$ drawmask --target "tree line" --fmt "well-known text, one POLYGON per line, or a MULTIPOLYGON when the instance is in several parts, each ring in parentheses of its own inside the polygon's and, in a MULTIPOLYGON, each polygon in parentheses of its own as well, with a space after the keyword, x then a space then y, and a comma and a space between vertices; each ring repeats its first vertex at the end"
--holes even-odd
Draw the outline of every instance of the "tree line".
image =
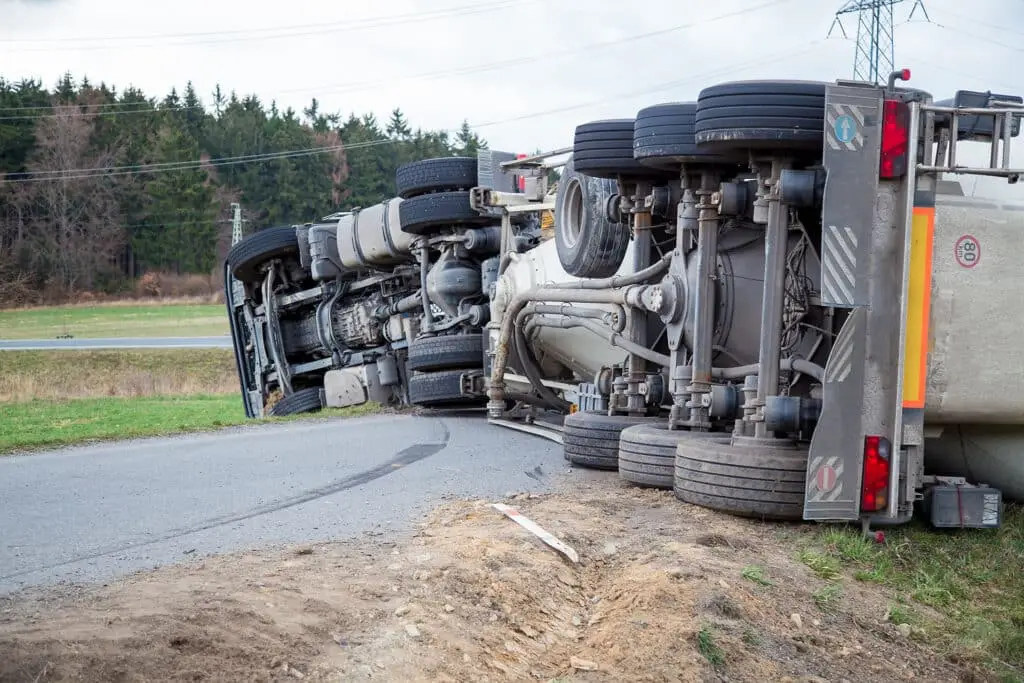
POLYGON ((189 81, 182 93, 174 89, 159 101, 133 86, 122 90, 65 74, 52 90, 35 80, 0 81, 0 306, 48 295, 49 299, 84 291, 115 293, 146 272, 211 275, 231 245, 231 203, 240 202, 247 232, 274 225, 312 222, 329 213, 375 203, 395 194, 394 176, 397 166, 414 159, 455 154, 473 155, 486 144, 464 121, 458 134, 413 128, 398 107, 384 123, 371 114, 344 116, 323 111, 315 98, 300 112, 261 101, 257 95, 225 94, 218 85, 207 108, 189 81))

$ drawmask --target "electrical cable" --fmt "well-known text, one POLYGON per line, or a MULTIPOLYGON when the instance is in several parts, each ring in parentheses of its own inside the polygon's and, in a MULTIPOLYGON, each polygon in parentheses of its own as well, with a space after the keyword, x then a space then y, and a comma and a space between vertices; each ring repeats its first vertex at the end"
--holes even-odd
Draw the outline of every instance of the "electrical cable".
MULTIPOLYGON (((166 162, 135 165, 6 174, 2 182, 19 183, 52 180, 74 180, 102 176, 113 176, 195 169, 207 166, 216 167, 299 157, 332 152, 356 150, 388 144, 402 144, 402 140, 385 139, 349 144, 343 144, 297 150, 180 162, 166 162)), ((487 122, 470 127, 474 130, 506 124, 618 101, 672 89, 698 81, 703 81, 713 75, 724 75, 773 62, 785 60, 810 51, 825 40, 815 40, 806 44, 803 49, 787 51, 768 58, 763 57, 755 60, 683 79, 679 79, 624 93, 618 93, 605 98, 487 122)), ((453 134, 458 130, 449 129, 437 132, 453 134)))
MULTIPOLYGON (((472 74, 581 54, 589 51, 609 48, 671 34, 780 5, 793 0, 768 0, 759 4, 694 22, 689 22, 655 30, 634 34, 611 40, 591 43, 494 62, 388 78, 388 83, 442 79, 447 77, 472 74)), ((294 88, 276 91, 277 95, 284 94, 314 92, 318 94, 337 94, 353 92, 379 87, 380 79, 369 80, 316 87, 294 88)), ((80 116, 93 116, 161 113, 175 110, 158 108, 106 112, 102 110, 79 112, 80 116)), ((0 121, 44 118, 57 116, 51 113, 0 116, 0 121)), ((0 113, 11 111, 41 110, 45 112, 46 107, 0 108, 0 113)), ((195 108, 183 107, 178 110, 190 110, 195 108)), ((145 103, 127 103, 137 105, 145 103)))
POLYGON ((293 37, 305 37, 337 32, 341 30, 352 31, 385 27, 448 18, 487 13, 508 8, 516 8, 525 3, 535 3, 541 0, 496 0, 489 3, 477 3, 445 8, 394 15, 375 16, 364 19, 294 25, 290 26, 174 34, 159 34, 144 36, 109 36, 80 38, 16 39, 0 41, 0 49, 9 44, 38 43, 56 43, 47 47, 14 48, 19 52, 35 52, 79 50, 122 50, 126 47, 139 48, 204 45, 257 40, 268 40, 293 37), (137 45, 124 46, 120 42, 144 41, 137 45), (166 44, 159 43, 160 39, 183 40, 166 44), (77 40, 85 45, 73 45, 77 40), (258 33, 269 33, 269 35, 251 35, 258 33), (216 36, 204 40, 202 36, 216 36), (187 40, 198 37, 202 39, 198 40, 187 40))

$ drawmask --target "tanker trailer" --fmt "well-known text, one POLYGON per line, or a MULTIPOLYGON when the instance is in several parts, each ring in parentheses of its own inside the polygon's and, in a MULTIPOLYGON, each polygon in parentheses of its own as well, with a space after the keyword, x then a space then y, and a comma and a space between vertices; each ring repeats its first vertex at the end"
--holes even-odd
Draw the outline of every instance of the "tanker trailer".
POLYGON ((894 86, 902 71, 886 85, 768 81, 721 84, 704 90, 696 103, 649 106, 633 119, 595 122, 577 127, 573 160, 558 190, 562 207, 574 195, 573 174, 589 176, 577 209, 556 212, 556 245, 543 244, 502 273, 506 289, 492 301, 490 419, 506 424, 506 366, 518 340, 592 380, 580 382, 560 434, 568 458, 577 464, 613 468, 634 484, 673 487, 681 500, 725 511, 768 518, 901 523, 924 501, 936 526, 998 526, 1002 491, 1021 501, 1024 460, 1010 452, 1020 441, 1024 398, 1016 388, 988 389, 994 374, 1021 361, 1013 340, 1020 328, 999 277, 1011 276, 1008 258, 1022 242, 1020 205, 969 200, 935 176, 942 172, 1017 177, 1008 160, 1008 141, 1019 132, 1020 99, 965 92, 938 106, 927 93, 894 86), (956 141, 992 142, 992 162, 987 169, 956 165, 956 141), (623 333, 579 314, 570 307, 621 307, 627 319, 623 333), (632 259, 612 236, 615 229, 632 236, 632 259), (594 332, 588 341, 566 335, 567 328, 594 332))

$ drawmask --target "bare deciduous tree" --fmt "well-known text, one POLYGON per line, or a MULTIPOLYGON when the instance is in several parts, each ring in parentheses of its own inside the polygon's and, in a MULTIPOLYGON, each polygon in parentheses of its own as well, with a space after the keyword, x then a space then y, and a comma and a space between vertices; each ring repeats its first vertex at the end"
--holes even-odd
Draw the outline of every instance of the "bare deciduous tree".
POLYGON ((36 146, 28 164, 29 171, 35 174, 31 182, 21 183, 12 194, 15 210, 20 214, 22 227, 19 242, 30 256, 27 265, 47 287, 71 292, 94 287, 98 276, 110 270, 126 241, 117 200, 120 178, 103 172, 114 164, 117 155, 114 150, 93 151, 90 146, 95 124, 90 117, 84 115, 86 107, 55 107, 53 115, 39 120, 36 129, 36 146))

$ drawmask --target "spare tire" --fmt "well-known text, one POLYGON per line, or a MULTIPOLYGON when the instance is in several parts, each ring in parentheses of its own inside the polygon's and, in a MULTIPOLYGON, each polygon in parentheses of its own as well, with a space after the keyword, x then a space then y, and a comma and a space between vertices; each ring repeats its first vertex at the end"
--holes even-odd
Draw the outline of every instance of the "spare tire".
POLYGON ((787 448, 765 446, 745 447, 728 443, 710 443, 705 440, 682 441, 677 447, 674 488, 675 496, 684 502, 740 516, 783 521, 802 521, 808 459, 808 451, 803 447, 787 448))
POLYGON ((560 264, 568 274, 582 278, 603 278, 612 276, 621 265, 629 245, 630 231, 625 223, 611 221, 608 217, 607 203, 617 192, 617 183, 613 180, 584 175, 575 166, 575 159, 571 155, 563 168, 556 195, 555 220, 555 242, 560 264))
POLYGON ((662 177, 664 171, 643 166, 633 158, 633 119, 614 119, 589 122, 576 126, 573 147, 573 160, 578 171, 597 178, 615 179, 620 176, 635 177, 662 177))
POLYGON ((258 282, 263 279, 259 269, 261 265, 274 258, 299 258, 299 245, 295 226, 280 226, 267 228, 251 234, 232 246, 226 259, 233 276, 240 281, 246 283, 258 282))
POLYGON ((322 390, 315 387, 301 389, 280 399, 270 410, 268 414, 274 417, 279 417, 318 411, 322 409, 324 403, 322 390))
POLYGON ((777 81, 767 80, 731 82, 712 86, 703 90, 698 97, 695 125, 695 142, 716 150, 733 149, 753 149, 798 148, 822 152, 824 131, 826 83, 810 81, 777 81))
POLYGON ((423 235, 445 227, 467 225, 485 225, 493 222, 495 218, 479 214, 470 204, 470 191, 448 191, 425 194, 404 200, 399 206, 399 215, 402 232, 415 235, 423 235))
POLYGON ((484 346, 483 335, 479 333, 468 334, 450 335, 418 338, 410 344, 408 352, 408 365, 410 370, 425 371, 464 368, 483 368, 484 356, 484 346))
POLYGON ((478 160, 470 157, 442 157, 408 163, 399 167, 396 172, 396 193, 399 198, 406 199, 430 192, 461 190, 467 190, 478 185, 478 160))
POLYGON ((672 165, 695 163, 709 164, 730 163, 729 158, 714 154, 712 150, 699 146, 694 135, 697 104, 692 102, 659 104, 640 110, 637 115, 633 135, 633 157, 641 164, 658 168, 668 168, 672 165))

